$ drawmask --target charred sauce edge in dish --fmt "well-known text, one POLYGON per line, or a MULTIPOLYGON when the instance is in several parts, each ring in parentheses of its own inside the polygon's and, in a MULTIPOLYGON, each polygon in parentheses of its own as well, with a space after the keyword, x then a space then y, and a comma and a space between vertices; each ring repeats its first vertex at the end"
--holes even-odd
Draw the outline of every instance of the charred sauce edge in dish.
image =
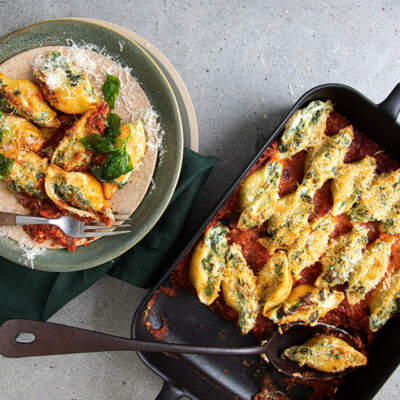
MULTIPOLYGON (((228 242, 239 244, 248 265, 256 273, 260 271, 269 257, 268 250, 257 242, 258 238, 267 236, 265 224, 258 228, 242 231, 236 226, 241 212, 239 201, 239 193, 241 185, 239 185, 218 211, 206 229, 221 223, 229 228, 228 242)), ((318 321, 348 329, 354 337, 355 343, 370 345, 375 335, 369 328, 369 318, 368 303, 371 291, 358 304, 350 305, 345 298, 337 308, 331 311, 318 321)), ((374 141, 355 127, 353 140, 343 162, 348 163, 360 160, 368 155, 376 159, 376 173, 391 172, 400 167, 400 163, 390 156, 374 141)), ((306 151, 301 151, 285 161, 279 188, 279 196, 294 192, 303 179, 306 151)), ((311 386, 310 399, 328 399, 333 397, 342 380, 336 379, 329 381, 305 381, 298 378, 289 378, 279 374, 279 381, 287 383, 286 391, 296 384, 311 386)), ((196 295, 195 289, 190 281, 188 272, 194 246, 182 259, 171 274, 172 288, 161 288, 159 289, 172 298, 180 287, 196 295)), ((329 179, 315 194, 313 200, 314 210, 310 220, 326 215, 332 207, 333 203, 329 179)), ((270 320, 259 313, 256 326, 250 331, 258 341, 268 339, 276 329, 276 325, 270 320)), ((253 400, 270 399, 288 399, 287 395, 275 387, 273 378, 268 374, 264 380, 264 386, 253 400)), ((329 114, 326 125, 325 134, 330 137, 352 123, 335 110, 329 114)), ((219 296, 209 308, 227 320, 234 322, 238 317, 237 313, 224 302, 223 296, 219 296)), ((299 279, 293 281, 293 287, 302 284, 313 284, 321 272, 321 264, 318 262, 303 270, 299 279)), ((263 153, 248 172, 245 178, 264 166, 276 152, 279 140, 275 140, 263 153)), ((337 216, 338 221, 331 237, 335 238, 352 230, 352 224, 345 214, 337 216)), ((389 265, 386 274, 400 263, 400 246, 397 240, 393 246, 389 265)), ((378 222, 366 222, 365 226, 368 230, 368 243, 372 242, 379 237, 378 222)), ((163 325, 159 332, 152 329, 148 331, 158 339, 164 338, 167 327, 163 325)), ((150 311, 159 292, 158 290, 147 305, 147 312, 150 311)), ((343 290, 343 286, 338 285, 335 289, 343 290)), ((248 365, 245 361, 243 365, 248 365)))

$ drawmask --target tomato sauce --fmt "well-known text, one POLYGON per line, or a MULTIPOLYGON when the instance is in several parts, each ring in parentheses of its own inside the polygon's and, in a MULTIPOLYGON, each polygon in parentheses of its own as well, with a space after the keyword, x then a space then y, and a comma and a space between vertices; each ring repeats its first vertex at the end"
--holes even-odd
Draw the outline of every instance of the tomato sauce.
MULTIPOLYGON (((266 225, 246 231, 239 230, 236 225, 241 212, 239 204, 238 194, 240 189, 240 184, 216 214, 208 226, 212 226, 220 222, 229 227, 228 242, 241 245, 243 254, 249 266, 256 273, 263 267, 270 256, 267 250, 257 242, 258 237, 265 237, 266 225)), ((371 293, 368 293, 362 301, 355 305, 350 305, 345 298, 336 309, 331 311, 324 317, 320 321, 350 330, 354 336, 356 341, 362 342, 369 346, 375 334, 369 330, 368 323, 369 314, 368 303, 371 293)), ((375 158, 377 166, 377 173, 388 172, 399 168, 399 163, 383 151, 381 147, 370 138, 358 130, 354 128, 354 139, 347 152, 345 158, 345 163, 357 161, 368 155, 375 158)), ((303 178, 306 152, 302 151, 285 162, 279 189, 280 196, 294 192, 303 178)), ((311 399, 328 399, 333 397, 340 380, 311 383, 296 379, 280 377, 290 384, 300 383, 309 385, 312 389, 311 399)), ((333 202, 330 186, 332 182, 328 181, 315 194, 313 200, 314 210, 310 220, 326 215, 331 209, 333 202)), ((171 275, 171 281, 174 287, 180 286, 195 294, 194 288, 189 280, 188 271, 192 250, 181 261, 171 275)), ((276 328, 270 320, 260 314, 252 333, 259 341, 264 340, 272 335, 276 328)), ((349 124, 348 120, 334 110, 328 118, 325 133, 332 136, 349 124)), ((221 315, 225 320, 237 321, 237 313, 224 302, 223 296, 219 296, 209 308, 221 315)), ((300 279, 293 282, 294 286, 301 284, 312 284, 321 272, 321 264, 317 263, 303 270, 300 279)), ((249 171, 247 176, 263 166, 275 156, 278 141, 274 141, 264 152, 249 171)), ((337 217, 337 224, 332 234, 333 238, 348 232, 352 229, 352 222, 344 214, 337 217)), ((396 241, 393 246, 391 258, 387 273, 394 267, 400 265, 400 244, 396 241)), ((368 241, 372 242, 380 236, 377 222, 370 222, 363 224, 369 229, 368 241)), ((266 398, 274 392, 266 385, 260 393, 255 396, 254 400, 260 400, 266 398)), ((335 289, 345 291, 345 285, 337 285, 335 289)), ((277 393, 279 398, 286 398, 283 394, 277 393)))

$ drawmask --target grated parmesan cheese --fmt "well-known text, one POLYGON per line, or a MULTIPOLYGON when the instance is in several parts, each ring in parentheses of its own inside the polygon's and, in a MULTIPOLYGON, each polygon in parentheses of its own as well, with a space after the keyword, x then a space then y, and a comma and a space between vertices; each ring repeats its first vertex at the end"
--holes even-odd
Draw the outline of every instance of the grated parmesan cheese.
POLYGON ((23 240, 22 240, 18 243, 23 252, 20 258, 19 257, 19 262, 23 263, 24 265, 28 266, 32 269, 34 269, 34 261, 37 256, 43 255, 46 251, 46 250, 47 249, 32 245, 27 242, 23 240))
MULTIPOLYGON (((36 246, 28 241, 29 240, 25 238, 23 238, 17 242, 18 246, 22 249, 22 253, 18 261, 24 265, 34 270, 34 262, 36 257, 45 254, 47 249, 36 246)), ((0 237, 9 238, 9 232, 10 226, 2 226, 0 229, 0 237)))

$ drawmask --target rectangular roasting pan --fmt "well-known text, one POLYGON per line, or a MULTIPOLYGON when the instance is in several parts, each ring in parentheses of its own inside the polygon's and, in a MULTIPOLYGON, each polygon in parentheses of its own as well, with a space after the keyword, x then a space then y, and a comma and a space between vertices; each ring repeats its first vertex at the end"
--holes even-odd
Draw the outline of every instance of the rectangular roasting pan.
MULTIPOLYGON (((260 155, 281 132, 286 122, 297 109, 316 99, 326 100, 330 99, 335 105, 335 109, 350 120, 353 125, 371 137, 394 157, 400 160, 400 125, 396 122, 400 107, 400 85, 399 83, 382 103, 376 104, 351 87, 339 84, 324 84, 310 90, 301 96, 259 152, 241 174, 179 256, 154 288, 145 298, 135 313, 132 325, 132 338, 144 340, 154 340, 145 325, 146 320, 154 330, 160 328, 163 324, 167 326, 166 336, 161 341, 202 345, 245 346, 256 344, 252 335, 242 336, 236 326, 230 321, 226 321, 203 305, 191 294, 182 289, 171 298, 158 289, 170 286, 169 277, 174 268, 202 235, 205 228, 225 201, 231 194, 260 155), (154 303, 149 313, 148 304, 151 299, 154 303)), ((210 400, 241 399, 250 400, 261 388, 261 380, 263 373, 257 366, 259 361, 257 356, 246 356, 246 361, 253 366, 249 368, 242 365, 243 357, 231 356, 170 355, 163 353, 139 353, 140 358, 151 369, 164 379, 164 386, 157 398, 159 400, 171 400, 178 399, 184 395, 191 399, 210 400)), ((368 365, 347 376, 334 398, 339 400, 353 398, 359 400, 372 399, 400 363, 400 317, 394 317, 377 334, 368 352, 368 365)), ((292 399, 308 398, 305 394, 306 386, 293 388, 289 394, 292 399)), ((267 364, 266 371, 272 371, 267 364)))

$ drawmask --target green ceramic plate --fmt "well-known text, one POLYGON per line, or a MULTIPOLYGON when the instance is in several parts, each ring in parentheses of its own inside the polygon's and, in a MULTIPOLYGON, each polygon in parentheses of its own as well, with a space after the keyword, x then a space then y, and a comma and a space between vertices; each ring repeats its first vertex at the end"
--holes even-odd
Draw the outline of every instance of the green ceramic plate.
MULTIPOLYGON (((74 20, 58 19, 39 23, 20 29, 0 38, 0 64, 9 58, 24 51, 43 46, 64 45, 71 39, 76 43, 90 43, 106 50, 107 54, 119 60, 122 65, 132 67, 132 75, 136 78, 160 117, 160 123, 165 132, 164 141, 165 155, 162 163, 157 165, 153 177, 155 186, 145 197, 132 216, 132 233, 98 240, 86 247, 82 246, 72 253, 62 250, 49 250, 35 258, 35 269, 47 271, 66 272, 87 269, 108 262, 134 246, 154 226, 165 210, 174 192, 180 173, 183 151, 183 135, 180 114, 174 93, 162 71, 142 48, 122 34, 98 24, 74 20)), ((2 237, 0 241, 0 255, 16 263, 24 265, 21 259, 23 253, 19 246, 12 240, 2 237)))

